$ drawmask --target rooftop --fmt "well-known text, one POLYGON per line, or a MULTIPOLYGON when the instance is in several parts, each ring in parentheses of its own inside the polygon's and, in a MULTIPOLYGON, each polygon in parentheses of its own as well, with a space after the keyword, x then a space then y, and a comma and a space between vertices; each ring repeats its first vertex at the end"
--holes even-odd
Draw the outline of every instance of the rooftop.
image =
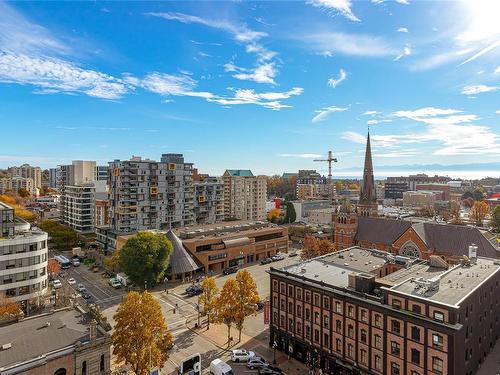
POLYGON ((226 172, 232 177, 238 177, 236 176, 245 177, 252 177, 254 176, 251 170, 244 170, 234 169, 236 170, 231 169, 227 169, 226 172))
POLYGON ((175 230, 183 241, 187 239, 214 237, 221 237, 235 235, 242 235, 246 232, 255 232, 255 230, 262 228, 277 228, 277 225, 262 221, 233 221, 235 222, 220 223, 186 227, 175 230))
MULTIPOLYGON (((81 313, 76 310, 71 309, 58 311, 51 314, 39 316, 22 320, 18 322, 6 326, 0 327, 0 346, 7 344, 12 344, 9 349, 0 350, 0 373, 3 368, 22 362, 34 359, 45 354, 74 344, 79 341, 84 342, 89 340, 88 328, 88 324, 84 319, 81 313)), ((98 335, 103 335, 98 329, 98 335)))
POLYGON ((410 267, 410 269, 402 269, 388 276, 395 281, 399 277, 402 282, 389 289, 393 291, 453 306, 459 306, 461 301, 469 294, 479 287, 482 283, 494 274, 500 269, 500 262, 494 259, 484 258, 478 257, 476 263, 469 266, 458 265, 447 270, 439 269, 438 271, 427 265, 424 267, 410 267), (422 277, 426 281, 435 284, 430 288, 426 288, 426 283, 419 280, 422 277))

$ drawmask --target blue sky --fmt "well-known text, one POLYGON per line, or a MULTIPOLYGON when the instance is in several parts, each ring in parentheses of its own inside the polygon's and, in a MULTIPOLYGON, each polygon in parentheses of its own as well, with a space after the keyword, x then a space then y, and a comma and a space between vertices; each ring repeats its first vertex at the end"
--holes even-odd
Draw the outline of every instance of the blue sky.
POLYGON ((495 17, 500 11, 500 3, 496 0, 463 2, 314 0, 303 2, 84 2, 28 2, 0 3, 0 124, 1 130, 0 167, 29 162, 46 168, 75 159, 92 159, 102 163, 135 155, 159 159, 162 152, 181 152, 202 171, 220 175, 225 168, 250 168, 256 173, 274 174, 304 168, 325 170, 326 165, 312 162, 332 149, 338 158, 337 171, 361 170, 366 132, 370 124, 376 172, 398 165, 459 164, 498 162, 500 153, 500 24, 495 17))

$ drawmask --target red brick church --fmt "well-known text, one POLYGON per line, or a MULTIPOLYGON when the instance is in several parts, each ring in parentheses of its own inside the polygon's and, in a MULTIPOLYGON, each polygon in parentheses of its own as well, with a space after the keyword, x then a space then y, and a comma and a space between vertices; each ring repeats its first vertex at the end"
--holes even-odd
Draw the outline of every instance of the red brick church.
POLYGON ((363 248, 377 249, 390 252, 394 254, 415 258, 428 259, 432 255, 437 255, 451 263, 457 263, 468 251, 469 245, 474 244, 478 247, 477 255, 487 257, 499 257, 500 253, 495 245, 488 240, 478 228, 430 222, 415 222, 377 217, 378 205, 376 197, 370 141, 370 136, 368 132, 365 157, 363 179, 360 191, 360 197, 358 207, 352 208, 347 204, 343 204, 336 212, 333 217, 334 232, 333 238, 338 250, 357 245, 363 248))

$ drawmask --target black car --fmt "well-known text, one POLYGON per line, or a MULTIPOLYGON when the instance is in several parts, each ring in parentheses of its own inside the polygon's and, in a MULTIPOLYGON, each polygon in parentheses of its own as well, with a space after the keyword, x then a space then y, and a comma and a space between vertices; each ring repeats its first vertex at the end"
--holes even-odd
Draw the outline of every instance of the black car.
POLYGON ((232 267, 228 267, 223 270, 223 274, 226 275, 233 274, 231 273, 236 273, 238 270, 238 266, 230 266, 232 267))
POLYGON ((272 259, 270 258, 266 258, 264 259, 259 263, 262 265, 264 265, 272 263, 272 259))
POLYGON ((263 309, 265 304, 263 304, 265 303, 261 301, 256 304, 257 310, 261 310, 263 309))
POLYGON ((198 284, 196 284, 192 286, 188 288, 187 287, 186 293, 187 291, 188 296, 191 296, 190 297, 198 295, 202 293, 203 291, 202 287, 198 284))
POLYGON ((83 291, 81 294, 82 298, 87 299, 87 300, 93 297, 88 293, 89 292, 83 291))

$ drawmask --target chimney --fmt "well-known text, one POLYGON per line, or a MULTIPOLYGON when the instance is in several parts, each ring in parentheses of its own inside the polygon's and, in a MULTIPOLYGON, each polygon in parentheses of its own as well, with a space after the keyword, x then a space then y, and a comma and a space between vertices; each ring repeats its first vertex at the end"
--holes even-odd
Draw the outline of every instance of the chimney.
POLYGON ((90 331, 89 335, 90 337, 90 341, 92 342, 96 340, 97 336, 97 323, 95 319, 91 319, 93 320, 90 323, 90 328, 89 326, 90 331))
POLYGON ((476 264, 477 260, 477 250, 478 248, 474 243, 469 246, 469 257, 471 264, 476 264))

